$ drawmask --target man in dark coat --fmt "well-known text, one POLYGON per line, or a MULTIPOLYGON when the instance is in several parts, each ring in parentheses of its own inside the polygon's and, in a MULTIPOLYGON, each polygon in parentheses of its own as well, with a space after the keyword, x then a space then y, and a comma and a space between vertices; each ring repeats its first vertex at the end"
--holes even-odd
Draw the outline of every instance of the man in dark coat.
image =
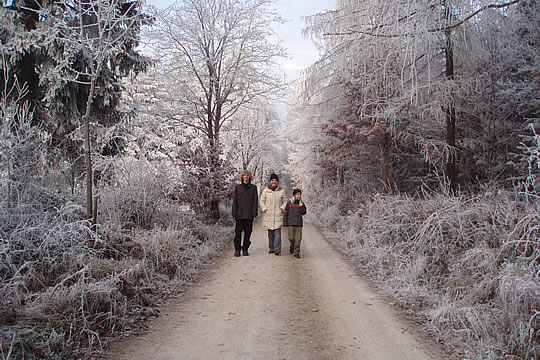
POLYGON ((240 250, 244 256, 249 256, 248 249, 251 243, 250 238, 253 226, 253 220, 258 214, 258 194, 257 187, 251 183, 252 175, 248 170, 244 170, 240 176, 241 184, 236 185, 233 197, 232 214, 236 221, 234 242, 235 250, 234 256, 236 257, 240 256, 240 250), (241 237, 243 231, 244 233, 244 240, 242 245, 241 237))

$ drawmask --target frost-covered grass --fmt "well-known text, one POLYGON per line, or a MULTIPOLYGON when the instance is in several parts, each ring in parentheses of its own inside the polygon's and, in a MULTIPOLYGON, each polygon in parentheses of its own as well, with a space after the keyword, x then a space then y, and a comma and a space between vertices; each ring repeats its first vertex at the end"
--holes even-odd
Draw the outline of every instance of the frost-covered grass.
POLYGON ((457 349, 466 359, 540 359, 540 209, 538 204, 527 200, 515 192, 496 191, 477 196, 449 196, 443 192, 427 192, 417 197, 402 195, 357 196, 358 208, 340 215, 343 203, 340 196, 333 197, 332 202, 321 202, 310 206, 316 222, 333 243, 356 263, 405 309, 424 318, 429 329, 452 348, 457 349))
POLYGON ((1 359, 56 359, 87 358, 104 349, 110 338, 143 326, 143 320, 156 315, 161 304, 203 269, 205 265, 223 249, 233 230, 225 224, 208 225, 201 222, 195 214, 184 210, 167 196, 150 176, 138 182, 130 177, 129 185, 117 183, 101 188, 99 226, 93 231, 85 219, 86 210, 77 196, 69 197, 46 188, 12 183, 12 188, 27 189, 25 194, 19 193, 18 201, 7 204, 7 187, 0 183, 0 319, 1 359))

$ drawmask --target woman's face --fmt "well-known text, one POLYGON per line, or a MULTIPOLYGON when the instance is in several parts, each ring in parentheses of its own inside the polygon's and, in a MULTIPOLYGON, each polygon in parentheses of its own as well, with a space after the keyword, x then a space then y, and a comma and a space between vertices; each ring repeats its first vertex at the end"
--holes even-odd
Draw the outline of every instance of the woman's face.
POLYGON ((295 200, 297 201, 301 200, 301 193, 296 193, 294 196, 295 200))
POLYGON ((250 180, 250 178, 249 174, 245 173, 247 174, 245 174, 242 176, 243 182, 247 184, 250 180))
POLYGON ((276 179, 271 179, 270 184, 272 187, 276 187, 278 184, 278 180, 276 179))

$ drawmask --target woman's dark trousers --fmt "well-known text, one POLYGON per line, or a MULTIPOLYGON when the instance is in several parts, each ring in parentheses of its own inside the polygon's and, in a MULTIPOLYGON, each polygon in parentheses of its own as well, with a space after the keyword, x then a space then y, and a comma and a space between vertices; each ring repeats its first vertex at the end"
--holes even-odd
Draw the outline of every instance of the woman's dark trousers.
POLYGON ((253 226, 253 219, 237 219, 236 221, 234 242, 235 250, 239 251, 242 250, 247 251, 251 243, 250 240, 251 235, 253 226), (241 234, 243 230, 244 234, 244 240, 242 246, 241 238, 241 234))

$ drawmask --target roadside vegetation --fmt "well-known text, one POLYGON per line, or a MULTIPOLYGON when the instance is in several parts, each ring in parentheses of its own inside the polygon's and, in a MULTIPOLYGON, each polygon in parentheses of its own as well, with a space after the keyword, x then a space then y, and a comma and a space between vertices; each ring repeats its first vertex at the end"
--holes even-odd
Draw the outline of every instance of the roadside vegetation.
POLYGON ((348 256, 388 295, 407 312, 422 319, 426 329, 465 359, 534 359, 540 358, 540 286, 538 269, 540 264, 540 211, 537 197, 524 193, 492 189, 473 195, 463 193, 452 197, 443 189, 425 190, 415 196, 400 194, 377 195, 344 193, 311 206, 311 215, 317 218, 316 223, 335 246, 348 256), (361 205, 353 210, 346 211, 351 201, 361 205))
POLYGON ((59 193, 47 185, 52 179, 28 183, 10 182, 18 190, 16 203, 8 207, 5 180, 0 187, 0 236, 2 240, 0 247, 0 338, 2 359, 54 359, 87 358, 104 349, 108 341, 121 334, 142 328, 145 320, 159 314, 159 308, 170 296, 178 293, 216 256, 220 254, 230 238, 231 228, 225 221, 209 225, 203 218, 170 199, 164 189, 166 183, 160 177, 143 177, 140 172, 145 168, 140 164, 131 163, 115 169, 124 176, 116 178, 115 184, 101 189, 100 224, 94 227, 87 219, 83 192, 70 196, 59 193))

